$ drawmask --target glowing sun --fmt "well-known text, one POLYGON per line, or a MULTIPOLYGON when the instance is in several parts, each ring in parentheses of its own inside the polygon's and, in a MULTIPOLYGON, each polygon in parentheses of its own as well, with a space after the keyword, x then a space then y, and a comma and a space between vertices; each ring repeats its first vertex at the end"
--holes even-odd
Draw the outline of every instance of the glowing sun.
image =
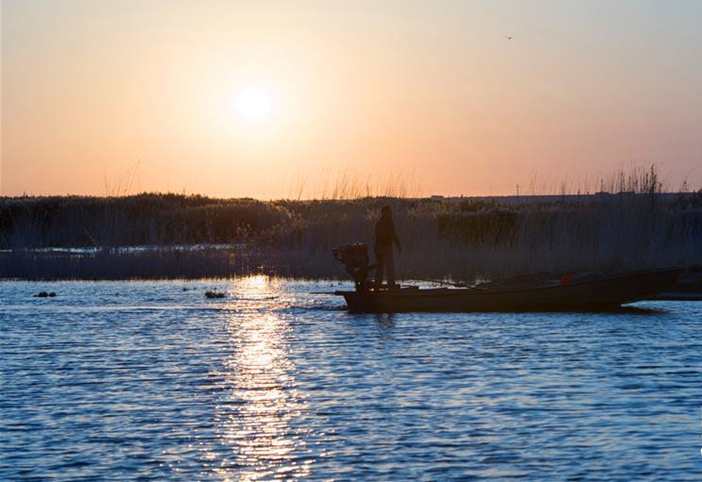
POLYGON ((251 121, 263 121, 269 117, 272 109, 272 102, 270 97, 265 90, 253 87, 242 90, 235 96, 234 105, 237 114, 246 120, 251 121))

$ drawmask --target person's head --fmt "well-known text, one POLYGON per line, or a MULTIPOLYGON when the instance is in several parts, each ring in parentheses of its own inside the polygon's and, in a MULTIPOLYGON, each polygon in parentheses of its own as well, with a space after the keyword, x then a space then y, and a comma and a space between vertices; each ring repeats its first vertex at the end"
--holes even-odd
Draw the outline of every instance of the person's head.
POLYGON ((391 209, 389 205, 383 205, 381 209, 381 215, 384 217, 391 217, 391 209))

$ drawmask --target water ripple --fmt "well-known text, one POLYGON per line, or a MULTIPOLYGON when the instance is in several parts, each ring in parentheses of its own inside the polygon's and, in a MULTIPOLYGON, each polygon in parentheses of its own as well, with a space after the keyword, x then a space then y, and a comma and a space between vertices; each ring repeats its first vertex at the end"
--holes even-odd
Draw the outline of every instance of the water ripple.
POLYGON ((701 480, 700 406, 702 402, 702 303, 641 303, 635 308, 600 314, 435 314, 369 315, 348 314, 337 297, 310 293, 328 289, 325 284, 283 281, 255 277, 234 281, 99 283, 42 283, 8 282, 0 284, 0 479, 208 479, 243 480, 295 478, 314 479, 545 479, 614 480, 649 479, 701 480), (226 293, 225 299, 206 300, 204 292, 213 289, 226 293), (56 291, 56 299, 32 298, 40 290, 56 291))

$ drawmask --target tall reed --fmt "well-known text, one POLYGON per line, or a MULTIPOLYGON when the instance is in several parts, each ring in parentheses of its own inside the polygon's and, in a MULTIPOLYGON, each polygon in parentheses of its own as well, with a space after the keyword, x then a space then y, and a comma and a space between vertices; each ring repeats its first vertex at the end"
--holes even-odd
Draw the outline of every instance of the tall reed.
POLYGON ((586 196, 521 197, 519 202, 502 202, 498 200, 365 198, 348 200, 293 201, 287 200, 265 202, 248 199, 224 200, 193 196, 152 194, 115 198, 60 197, 44 198, 4 198, 0 200, 0 250, 0 277, 41 278, 103 278, 224 276, 263 271, 276 275, 314 278, 343 276, 344 271, 329 254, 332 247, 351 242, 372 242, 372 228, 382 204, 391 204, 405 251, 397 257, 398 273, 405 278, 439 278, 466 280, 545 272, 640 269, 671 265, 702 265, 702 193, 663 194, 657 191, 655 177, 638 186, 639 193, 602 194, 586 196), (51 247, 73 247, 94 248, 84 253, 61 253, 40 250, 51 247), (151 246, 149 250, 129 250, 128 246, 151 246))

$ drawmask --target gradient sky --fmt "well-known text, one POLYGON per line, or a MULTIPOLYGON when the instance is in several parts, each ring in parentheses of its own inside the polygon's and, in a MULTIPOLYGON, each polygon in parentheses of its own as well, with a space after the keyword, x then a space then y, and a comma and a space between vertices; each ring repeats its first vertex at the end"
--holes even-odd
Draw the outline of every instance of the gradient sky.
POLYGON ((505 0, 365 1, 1 0, 1 194, 118 194, 152 191, 198 193, 214 196, 271 198, 332 196, 335 188, 360 194, 393 191, 414 195, 495 195, 529 191, 596 190, 598 177, 655 163, 673 191, 686 179, 691 188, 702 187, 702 0, 505 0), (248 86, 265 90, 273 103, 269 118, 256 122, 244 120, 233 108, 231 99, 248 86))

